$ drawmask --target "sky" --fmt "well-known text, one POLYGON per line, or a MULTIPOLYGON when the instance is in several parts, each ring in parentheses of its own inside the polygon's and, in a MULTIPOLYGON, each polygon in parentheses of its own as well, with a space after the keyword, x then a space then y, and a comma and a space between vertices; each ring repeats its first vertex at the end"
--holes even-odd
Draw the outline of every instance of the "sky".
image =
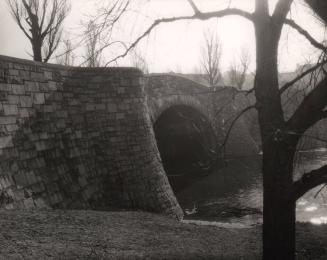
MULTIPOLYGON (((159 25, 151 34, 140 42, 137 49, 146 59, 150 72, 172 72, 193 73, 198 71, 204 32, 209 29, 216 30, 222 45, 222 70, 227 71, 232 62, 237 62, 243 49, 247 49, 251 57, 250 70, 255 71, 255 59, 254 32, 252 24, 243 18, 233 16, 216 19, 212 19, 208 21, 180 21, 168 24, 159 25)), ((184 15, 191 15, 193 11, 186 0, 133 0, 129 11, 114 30, 114 38, 129 43, 136 39, 156 18, 184 15)), ((301 36, 285 25, 280 43, 279 67, 280 71, 294 71, 298 65, 314 61, 318 52, 301 36)), ((31 59, 28 54, 31 50, 30 44, 13 20, 6 5, 5 0, 0 0, 0 33, 1 37, 0 46, 0 54, 22 58, 31 59)), ((98 7, 109 2, 111 0, 71 0, 72 10, 65 22, 66 35, 75 39, 81 34, 81 21, 86 19, 86 15, 95 12, 98 7)), ((292 19, 311 32, 317 40, 322 41, 325 34, 325 30, 312 14, 299 0, 295 0, 291 14, 292 19)), ((254 5, 254 0, 194 0, 201 11, 211 11, 226 8, 230 2, 232 7, 236 7, 252 12, 254 5)), ((119 54, 122 49, 106 50, 104 59, 109 60, 114 56, 119 54)), ((118 60, 118 65, 127 66, 131 65, 129 57, 118 60)), ((272 10, 277 0, 273 0, 269 2, 272 10)), ((79 56, 83 54, 80 50, 79 56)))

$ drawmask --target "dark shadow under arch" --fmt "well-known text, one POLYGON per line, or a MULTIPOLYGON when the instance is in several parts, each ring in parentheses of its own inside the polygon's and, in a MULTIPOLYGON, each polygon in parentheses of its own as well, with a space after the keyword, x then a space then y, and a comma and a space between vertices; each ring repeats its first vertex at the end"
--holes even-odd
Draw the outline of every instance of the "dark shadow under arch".
POLYGON ((207 118, 200 112, 191 106, 183 105, 175 105, 164 111, 158 118, 153 126, 157 143, 165 170, 172 186, 175 191, 179 190, 187 185, 192 180, 210 169, 216 157, 215 146, 216 148, 216 138, 213 130, 207 118))

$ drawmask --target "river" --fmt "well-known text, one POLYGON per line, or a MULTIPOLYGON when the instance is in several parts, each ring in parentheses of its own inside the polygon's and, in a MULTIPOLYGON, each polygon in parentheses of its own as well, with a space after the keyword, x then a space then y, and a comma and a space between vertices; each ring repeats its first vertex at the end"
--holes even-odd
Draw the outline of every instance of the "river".
MULTIPOLYGON (((255 156, 246 158, 227 160, 227 166, 217 170, 197 180, 190 185, 176 193, 177 198, 184 211, 186 221, 206 221, 229 225, 251 226, 262 223, 262 178, 260 170, 261 166, 261 156, 255 156)), ((310 222, 314 224, 320 224, 327 223, 327 188, 323 188, 319 193, 318 191, 324 186, 318 186, 307 193, 297 201, 296 214, 297 221, 304 222, 310 222)), ((296 171, 296 175, 300 175, 302 172, 319 167, 327 162, 327 150, 323 149, 312 151, 304 151, 299 153, 301 163, 297 164, 296 171)))

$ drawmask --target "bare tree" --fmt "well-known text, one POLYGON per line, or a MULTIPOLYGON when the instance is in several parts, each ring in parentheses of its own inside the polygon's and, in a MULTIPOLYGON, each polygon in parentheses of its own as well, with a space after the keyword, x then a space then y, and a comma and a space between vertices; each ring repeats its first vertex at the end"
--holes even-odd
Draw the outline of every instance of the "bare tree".
POLYGON ((108 49, 113 46, 118 47, 116 46, 122 47, 126 50, 126 46, 123 41, 115 40, 112 38, 113 31, 116 26, 126 12, 130 4, 130 0, 115 0, 113 1, 108 1, 108 5, 102 6, 100 7, 95 15, 89 15, 88 22, 84 26, 84 36, 80 44, 86 46, 86 48, 83 61, 81 65, 91 67, 96 67, 102 65, 103 61, 102 57, 104 49, 108 49))
POLYGON ((141 70, 142 72, 146 74, 149 73, 149 70, 147 62, 145 56, 139 50, 135 48, 131 53, 131 62, 132 66, 137 68, 141 70))
POLYGON ((242 90, 243 86, 245 82, 250 62, 250 57, 249 53, 247 49, 243 49, 240 56, 239 60, 239 64, 238 64, 234 61, 230 66, 228 73, 228 75, 229 81, 232 86, 234 86, 240 90, 242 90))
POLYGON ((204 74, 206 79, 211 87, 216 86, 222 78, 220 70, 220 65, 222 50, 222 46, 219 38, 216 32, 211 30, 208 30, 203 33, 204 39, 204 43, 201 49, 201 70, 204 74))
MULTIPOLYGON (((270 11, 269 0, 254 0, 255 6, 253 13, 240 9, 228 7, 217 11, 205 12, 200 11, 192 0, 188 0, 195 13, 188 15, 156 19, 124 52, 108 63, 112 62, 127 55, 140 41, 151 33, 154 28, 160 24, 184 20, 208 20, 212 18, 220 18, 233 15, 239 16, 251 22, 254 26, 256 50, 256 72, 253 89, 256 100, 254 104, 246 108, 234 119, 233 123, 244 113, 252 109, 257 109, 262 146, 263 204, 263 259, 295 259, 295 214, 296 202, 301 196, 314 187, 327 182, 327 164, 311 171, 305 172, 300 179, 294 181, 293 177, 295 173, 294 160, 299 142, 306 131, 323 119, 327 118, 327 79, 325 75, 312 86, 303 99, 297 106, 294 113, 286 119, 282 104, 283 93, 306 75, 312 72, 312 67, 283 85, 279 83, 278 50, 282 29, 286 26, 291 27, 307 40, 310 44, 324 53, 327 52, 326 46, 315 39, 312 35, 293 20, 288 18, 293 0, 278 0, 270 11)), ((325 0, 305 0, 327 24, 327 13, 326 5, 325 0)), ((316 69, 326 73, 322 67, 326 62, 325 54, 317 63, 316 69)))
POLYGON ((99 29, 96 24, 92 21, 90 20, 87 25, 86 28, 85 34, 86 36, 86 40, 85 53, 84 57, 86 64, 87 67, 97 67, 101 66, 102 60, 102 51, 99 47, 100 43, 100 37, 101 35, 99 29))
POLYGON ((62 41, 63 45, 63 53, 60 55, 56 56, 56 59, 57 63, 62 65, 69 66, 73 66, 75 62, 74 48, 72 43, 71 40, 67 39, 66 39, 62 41))
POLYGON ((48 62, 56 49, 57 49, 61 39, 63 22, 70 11, 70 4, 68 4, 67 0, 6 0, 9 6, 13 17, 20 28, 31 43, 33 51, 33 57, 35 61, 48 62))

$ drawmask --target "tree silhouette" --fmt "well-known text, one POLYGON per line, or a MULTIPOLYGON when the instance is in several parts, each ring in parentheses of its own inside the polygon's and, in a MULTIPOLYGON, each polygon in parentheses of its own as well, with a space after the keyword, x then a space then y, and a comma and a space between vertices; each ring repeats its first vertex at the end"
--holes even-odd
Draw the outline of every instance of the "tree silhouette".
MULTIPOLYGON (((289 26, 305 38, 315 47, 323 53, 327 50, 325 45, 319 42, 306 30, 289 17, 291 6, 295 0, 278 0, 270 13, 269 0, 254 0, 255 6, 254 12, 248 12, 241 9, 228 7, 220 10, 202 13, 193 0, 187 0, 194 12, 192 15, 188 15, 157 19, 121 54, 107 64, 124 57, 144 38, 150 34, 154 28, 161 24, 184 20, 208 20, 212 18, 220 18, 228 16, 239 16, 251 22, 254 27, 256 51, 256 71, 253 89, 256 101, 254 105, 241 111, 246 112, 253 108, 257 109, 262 146, 263 202, 263 259, 295 259, 295 211, 296 201, 306 192, 316 186, 327 182, 327 165, 305 173, 297 180, 293 180, 294 170, 294 160, 299 142, 306 131, 323 119, 327 118, 327 79, 323 66, 326 62, 326 55, 321 55, 314 69, 322 73, 322 78, 309 88, 305 96, 290 116, 285 115, 282 103, 282 97, 286 90, 293 87, 295 83, 309 73, 312 73, 312 67, 283 85, 279 84, 278 55, 278 49, 282 30, 285 26, 289 26)), ((327 13, 325 0, 306 0, 310 5, 324 21, 327 13)), ((240 118, 239 113, 233 122, 240 118)))
POLYGON ((54 52, 58 48, 62 34, 62 26, 63 22, 70 10, 70 6, 66 0, 7 0, 12 15, 19 27, 31 43, 33 52, 33 58, 35 61, 46 62, 50 59, 54 52))

